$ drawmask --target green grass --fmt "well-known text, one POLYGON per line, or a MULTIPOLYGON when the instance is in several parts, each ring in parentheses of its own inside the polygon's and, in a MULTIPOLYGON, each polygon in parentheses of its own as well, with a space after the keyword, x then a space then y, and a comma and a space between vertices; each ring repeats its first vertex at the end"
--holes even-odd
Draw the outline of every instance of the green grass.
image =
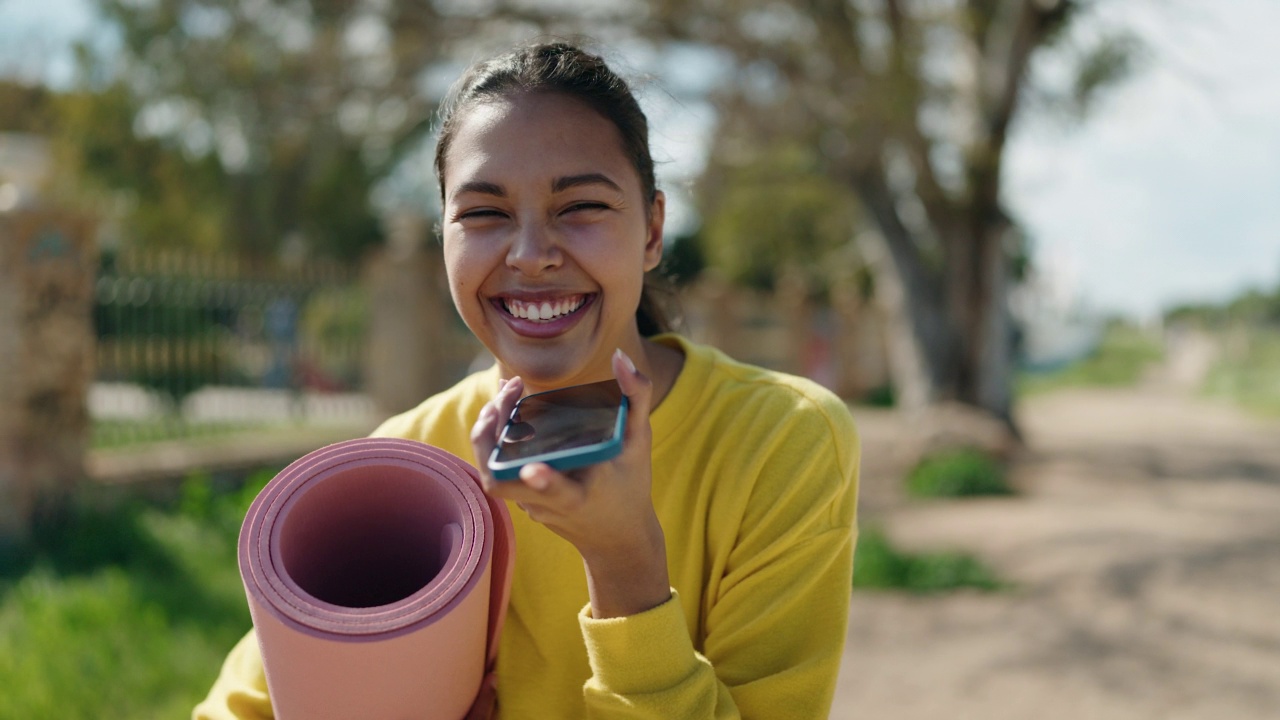
POLYGON ((921 498, 949 498, 979 496, 1008 495, 1013 492, 1006 480, 1003 466, 996 460, 980 450, 969 448, 956 448, 925 457, 907 474, 906 489, 910 496, 921 498))
POLYGON ((252 477, 241 491, 216 493, 207 477, 188 480, 179 507, 164 509, 127 503, 109 510, 78 510, 58 527, 40 528, 31 544, 0 554, 0 689, 0 718, 187 718, 193 705, 207 692, 228 650, 251 625, 236 564, 236 537, 246 504, 272 473, 252 477))
POLYGON ((853 582, 855 588, 902 591, 914 594, 933 594, 965 589, 988 591, 1006 589, 1008 585, 1000 581, 993 572, 973 556, 958 552, 908 553, 894 548, 883 533, 876 529, 864 529, 859 536, 855 560, 853 582))
POLYGON ((1204 392, 1211 397, 1224 399, 1261 414, 1280 418, 1280 330, 1256 328, 1239 336, 1238 342, 1224 342, 1224 352, 1209 373, 1205 381, 1204 392))
POLYGON ((113 449, 147 443, 180 440, 213 439, 242 434, 257 433, 292 427, 278 423, 227 422, 185 423, 176 420, 159 419, 142 421, 94 421, 90 431, 90 446, 95 449, 113 449))
POLYGON ((1135 385, 1149 367, 1163 358, 1163 349, 1159 338, 1150 332, 1129 325, 1115 323, 1108 327, 1098 348, 1091 356, 1060 369, 1048 372, 1022 372, 1016 380, 1017 395, 1023 396, 1071 387, 1122 387, 1135 385))

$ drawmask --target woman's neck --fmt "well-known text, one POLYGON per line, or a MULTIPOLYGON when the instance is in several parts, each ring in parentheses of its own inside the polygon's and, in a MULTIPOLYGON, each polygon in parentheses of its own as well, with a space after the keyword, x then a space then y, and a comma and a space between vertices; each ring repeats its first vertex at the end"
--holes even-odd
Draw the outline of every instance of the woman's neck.
POLYGON ((672 389, 683 367, 685 357, 681 350, 646 338, 642 340, 644 366, 638 366, 641 371, 650 378, 653 385, 652 409, 656 409, 672 389))

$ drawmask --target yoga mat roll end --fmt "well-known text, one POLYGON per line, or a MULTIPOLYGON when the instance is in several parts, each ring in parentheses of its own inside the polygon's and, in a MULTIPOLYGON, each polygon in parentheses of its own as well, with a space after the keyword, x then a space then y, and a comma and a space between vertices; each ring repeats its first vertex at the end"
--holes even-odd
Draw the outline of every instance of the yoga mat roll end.
POLYGON ((511 520, 504 503, 485 497, 473 467, 438 448, 409 440, 361 439, 328 446, 297 460, 273 479, 251 504, 241 531, 239 546, 240 567, 277 719, 372 717, 451 720, 463 718, 493 667, 509 590, 513 545, 511 520))

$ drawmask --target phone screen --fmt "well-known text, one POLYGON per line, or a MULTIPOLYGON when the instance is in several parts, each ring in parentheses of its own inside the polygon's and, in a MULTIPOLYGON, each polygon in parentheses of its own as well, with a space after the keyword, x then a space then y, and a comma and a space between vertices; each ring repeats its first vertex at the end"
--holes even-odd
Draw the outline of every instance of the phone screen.
POLYGON ((519 402, 501 437, 494 459, 498 462, 518 462, 575 448, 595 446, 616 440, 623 397, 616 380, 608 380, 526 396, 519 402))

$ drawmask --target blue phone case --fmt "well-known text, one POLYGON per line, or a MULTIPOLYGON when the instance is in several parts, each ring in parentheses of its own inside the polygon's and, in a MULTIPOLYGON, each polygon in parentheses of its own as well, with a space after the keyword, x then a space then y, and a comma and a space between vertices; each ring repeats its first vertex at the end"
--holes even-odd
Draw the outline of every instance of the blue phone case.
MULTIPOLYGON (((546 464, 560 472, 584 467, 611 459, 620 454, 623 444, 622 440, 629 407, 627 396, 622 396, 615 425, 611 436, 605 441, 552 451, 501 463, 497 459, 501 445, 495 447, 487 461, 487 466, 495 480, 513 480, 518 478, 520 468, 526 464, 538 462, 546 464)), ((510 421, 504 424, 504 435, 510 421)))

